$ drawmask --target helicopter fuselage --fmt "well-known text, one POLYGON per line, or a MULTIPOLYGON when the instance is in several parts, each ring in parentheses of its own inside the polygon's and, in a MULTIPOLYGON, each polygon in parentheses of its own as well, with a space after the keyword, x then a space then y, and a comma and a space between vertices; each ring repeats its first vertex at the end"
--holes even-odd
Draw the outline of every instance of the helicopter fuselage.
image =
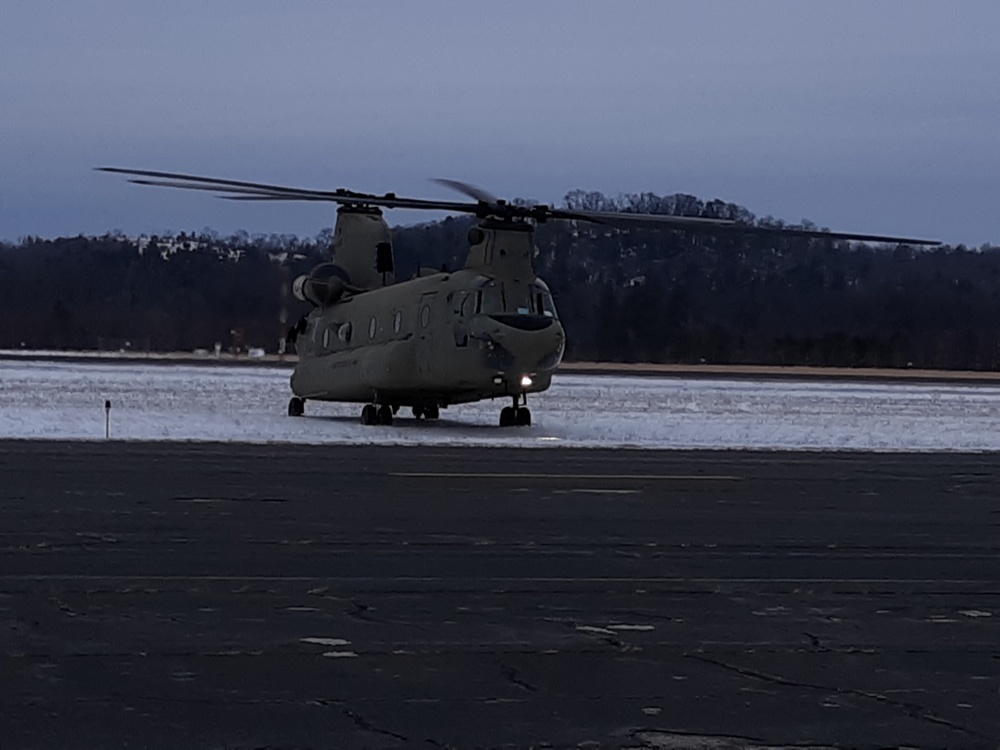
POLYGON ((532 274, 526 280, 490 277, 478 269, 436 273, 351 295, 309 313, 295 343, 300 358, 290 382, 293 392, 301 399, 386 404, 392 407, 439 407, 497 397, 516 397, 547 390, 564 351, 565 335, 547 285, 532 274))

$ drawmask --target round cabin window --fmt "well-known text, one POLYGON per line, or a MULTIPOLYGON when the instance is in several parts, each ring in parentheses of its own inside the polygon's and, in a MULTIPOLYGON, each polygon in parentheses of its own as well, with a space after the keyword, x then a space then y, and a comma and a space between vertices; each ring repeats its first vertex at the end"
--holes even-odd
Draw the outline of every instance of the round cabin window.
POLYGON ((401 331, 402 312, 397 311, 394 316, 393 327, 394 332, 397 334, 401 331))
POLYGON ((421 312, 420 320, 421 322, 421 326, 425 328, 428 326, 430 314, 429 306, 423 305, 421 312))
POLYGON ((377 329, 377 321, 375 317, 373 317, 370 322, 369 331, 369 336, 371 340, 375 337, 377 329))

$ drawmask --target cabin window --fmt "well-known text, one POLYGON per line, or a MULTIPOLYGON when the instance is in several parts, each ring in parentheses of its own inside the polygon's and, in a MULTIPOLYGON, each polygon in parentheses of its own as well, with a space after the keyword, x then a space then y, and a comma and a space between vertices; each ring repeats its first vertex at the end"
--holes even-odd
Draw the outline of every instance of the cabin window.
POLYGON ((337 335, 340 341, 341 341, 345 344, 349 344, 351 339, 352 329, 352 324, 349 322, 343 324, 338 328, 337 335))
POLYGON ((377 330, 377 319, 373 316, 370 322, 369 331, 369 338, 374 340, 377 330))
POLYGON ((421 310, 420 318, 421 326, 425 328, 428 326, 430 315, 430 311, 429 306, 425 304, 421 310))
POLYGON ((396 334, 400 333, 401 328, 402 314, 400 311, 397 311, 394 316, 393 325, 393 329, 396 334))
POLYGON ((330 335, 330 329, 328 328, 324 330, 322 338, 322 344, 325 349, 329 349, 330 335))

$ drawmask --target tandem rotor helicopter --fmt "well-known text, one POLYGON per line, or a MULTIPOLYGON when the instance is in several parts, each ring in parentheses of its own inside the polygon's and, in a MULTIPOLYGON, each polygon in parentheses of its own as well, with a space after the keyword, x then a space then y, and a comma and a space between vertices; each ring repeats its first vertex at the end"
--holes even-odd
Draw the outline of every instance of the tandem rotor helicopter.
POLYGON ((487 399, 510 399, 499 415, 500 427, 531 425, 527 395, 547 390, 565 350, 565 335, 548 285, 533 272, 533 226, 553 219, 622 227, 644 225, 668 230, 757 233, 875 242, 935 245, 933 241, 873 235, 756 227, 725 220, 680 216, 576 210, 510 203, 468 184, 452 180, 435 180, 473 200, 463 202, 398 197, 393 193, 375 195, 343 189, 323 191, 166 172, 103 167, 98 170, 125 175, 135 184, 209 191, 238 201, 313 201, 338 203, 331 262, 321 263, 293 283, 294 296, 315 306, 288 334, 299 356, 290 383, 293 394, 288 404, 288 416, 303 416, 307 400, 362 403, 361 422, 365 425, 391 425, 398 408, 409 407, 416 418, 437 419, 441 408, 487 399), (464 270, 423 273, 410 280, 395 281, 391 234, 381 210, 394 208, 436 210, 474 215, 480 222, 468 232, 469 254, 464 270))

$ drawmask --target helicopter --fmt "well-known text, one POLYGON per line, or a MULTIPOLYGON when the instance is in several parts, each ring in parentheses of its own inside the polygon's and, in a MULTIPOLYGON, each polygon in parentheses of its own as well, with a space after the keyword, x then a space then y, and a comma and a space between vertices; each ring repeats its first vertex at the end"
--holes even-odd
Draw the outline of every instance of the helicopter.
POLYGON ((311 312, 289 330, 286 341, 294 345, 299 357, 290 380, 289 417, 303 417, 307 400, 362 403, 360 418, 362 425, 391 425, 399 409, 408 406, 415 418, 438 419, 441 408, 488 399, 510 399, 499 413, 499 427, 531 426, 527 396, 547 390, 565 352, 566 336, 549 286, 534 273, 534 225, 553 220, 590 223, 614 227, 647 226, 667 230, 772 234, 854 241, 937 246, 936 241, 875 235, 754 226, 715 218, 568 209, 507 201, 473 185, 444 178, 433 181, 472 200, 452 201, 369 194, 345 189, 322 191, 169 172, 99 166, 98 171, 125 175, 135 184, 215 192, 219 197, 239 201, 308 201, 337 203, 331 261, 319 264, 292 284, 295 297, 314 306, 311 312), (473 215, 479 222, 468 231, 469 252, 465 267, 455 271, 420 271, 415 278, 397 282, 390 229, 383 216, 383 209, 421 209, 473 215))

